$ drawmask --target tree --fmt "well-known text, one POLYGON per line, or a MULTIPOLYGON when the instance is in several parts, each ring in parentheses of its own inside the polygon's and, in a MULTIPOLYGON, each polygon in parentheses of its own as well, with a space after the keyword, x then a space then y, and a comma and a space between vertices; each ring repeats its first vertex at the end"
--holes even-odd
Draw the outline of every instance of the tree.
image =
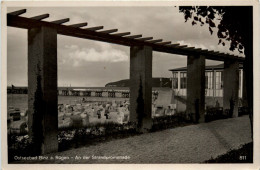
POLYGON ((217 35, 219 39, 218 44, 226 45, 225 41, 226 42, 230 42, 230 46, 229 50, 233 51, 237 50, 241 53, 245 53, 245 59, 243 67, 245 80, 244 83, 245 88, 243 90, 243 99, 245 102, 245 104, 248 108, 251 126, 251 132, 253 137, 253 7, 251 6, 183 6, 179 8, 179 12, 183 13, 185 21, 191 20, 192 25, 200 24, 202 26, 206 24, 209 26, 209 32, 213 35, 213 28, 217 28, 217 35), (220 21, 218 25, 216 25, 218 19, 220 21))

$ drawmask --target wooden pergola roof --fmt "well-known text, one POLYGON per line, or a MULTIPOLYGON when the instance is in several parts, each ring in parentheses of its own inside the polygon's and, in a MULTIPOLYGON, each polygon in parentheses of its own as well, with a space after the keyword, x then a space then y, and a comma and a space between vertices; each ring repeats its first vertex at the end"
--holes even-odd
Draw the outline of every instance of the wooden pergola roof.
POLYGON ((44 19, 49 17, 49 14, 45 14, 28 18, 19 16, 26 13, 26 8, 18 11, 12 12, 7 14, 7 26, 22 28, 27 29, 44 26, 51 27, 56 29, 58 34, 63 35, 81 38, 88 39, 110 43, 127 46, 148 46, 152 47, 153 51, 175 54, 184 55, 190 55, 199 54, 204 55, 207 59, 220 61, 229 60, 236 60, 240 62, 244 62, 244 57, 229 54, 216 51, 192 47, 188 47, 187 45, 181 45, 177 43, 172 44, 171 41, 164 42, 162 39, 153 39, 153 37, 142 37, 142 34, 137 35, 133 35, 129 32, 116 33, 119 29, 101 30, 105 27, 101 26, 81 28, 87 26, 87 22, 77 24, 69 25, 61 25, 67 22, 69 22, 69 18, 49 22, 47 21, 41 21, 44 19))

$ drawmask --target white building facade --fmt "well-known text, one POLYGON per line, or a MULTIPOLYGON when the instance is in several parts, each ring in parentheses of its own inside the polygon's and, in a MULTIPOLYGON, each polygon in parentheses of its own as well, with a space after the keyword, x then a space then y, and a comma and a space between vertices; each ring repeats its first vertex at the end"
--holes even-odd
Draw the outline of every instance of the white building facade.
MULTIPOLYGON (((206 65, 205 72, 205 96, 210 97, 223 97, 223 74, 224 64, 219 64, 221 65, 207 66, 206 65)), ((173 75, 172 80, 172 88, 176 96, 186 96, 187 78, 187 67, 180 67, 182 68, 171 69, 172 75, 173 75)), ((242 98, 243 80, 243 69, 241 63, 239 66, 239 90, 238 94, 239 98, 242 98)))

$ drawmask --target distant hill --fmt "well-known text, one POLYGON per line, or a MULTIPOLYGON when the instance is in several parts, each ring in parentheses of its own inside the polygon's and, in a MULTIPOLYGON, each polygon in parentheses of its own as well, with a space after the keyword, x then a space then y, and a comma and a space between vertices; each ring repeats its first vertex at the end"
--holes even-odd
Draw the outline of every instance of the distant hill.
MULTIPOLYGON (((152 81, 152 87, 161 87, 161 83, 162 85, 162 87, 170 87, 170 89, 172 84, 170 78, 153 78, 152 81), (160 81, 160 79, 162 79, 162 84, 160 81)), ((129 79, 122 79, 124 80, 120 80, 115 82, 111 82, 106 84, 105 87, 129 87, 130 85, 130 83, 129 79)))

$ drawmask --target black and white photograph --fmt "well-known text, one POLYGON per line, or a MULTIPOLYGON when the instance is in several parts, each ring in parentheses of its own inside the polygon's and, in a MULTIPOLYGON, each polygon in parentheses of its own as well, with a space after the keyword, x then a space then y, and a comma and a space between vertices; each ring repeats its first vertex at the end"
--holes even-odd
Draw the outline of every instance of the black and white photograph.
POLYGON ((130 164, 174 165, 178 164, 221 165, 233 164, 259 170, 259 161, 255 157, 259 151, 257 139, 259 135, 257 105, 256 74, 258 57, 255 51, 259 46, 256 34, 256 16, 259 4, 252 1, 242 4, 180 3, 169 2, 164 5, 157 5, 153 3, 137 1, 129 4, 106 2, 79 4, 67 1, 67 5, 52 3, 40 5, 40 2, 34 2, 2 4, 2 15, 4 31, 2 29, 2 47, 5 52, 2 56, 1 110, 2 116, 2 153, 7 165, 38 164, 80 164, 84 165, 95 164, 115 164, 119 165, 130 164))

